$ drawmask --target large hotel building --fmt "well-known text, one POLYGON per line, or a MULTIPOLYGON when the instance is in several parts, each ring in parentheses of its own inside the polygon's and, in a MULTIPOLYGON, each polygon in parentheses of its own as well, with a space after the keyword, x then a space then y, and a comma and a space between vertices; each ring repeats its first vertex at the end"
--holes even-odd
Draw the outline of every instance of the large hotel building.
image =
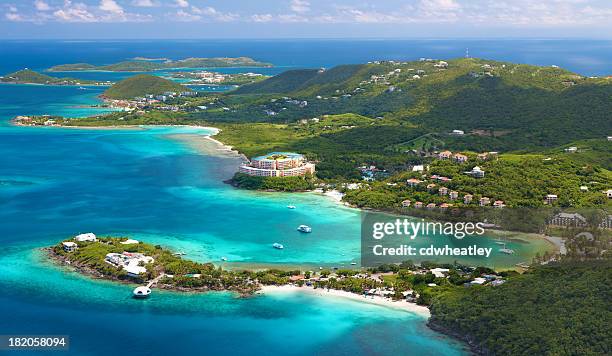
POLYGON ((315 173, 315 164, 307 162, 303 155, 290 152, 272 152, 270 154, 253 158, 249 164, 240 165, 239 172, 252 176, 273 177, 302 176, 315 173))

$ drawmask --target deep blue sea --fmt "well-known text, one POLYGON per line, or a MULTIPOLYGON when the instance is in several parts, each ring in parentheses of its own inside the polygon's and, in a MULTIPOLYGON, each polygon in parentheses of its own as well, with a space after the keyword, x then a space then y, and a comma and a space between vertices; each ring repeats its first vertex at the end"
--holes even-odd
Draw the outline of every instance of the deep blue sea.
MULTIPOLYGON (((96 114, 106 109, 92 108, 103 88, 0 85, 0 322, 0 334, 70 334, 72 354, 93 355, 115 353, 141 355, 178 353, 209 354, 367 355, 376 354, 427 355, 454 355, 464 353, 463 345, 428 329, 424 317, 404 311, 343 299, 283 292, 240 300, 225 293, 185 294, 157 291, 146 301, 130 299, 131 287, 86 278, 49 264, 39 249, 80 232, 125 235, 185 252, 187 258, 218 263, 226 256, 228 266, 297 266, 308 268, 343 266, 359 261, 359 211, 343 207, 327 197, 315 194, 254 193, 237 190, 221 182, 232 175, 238 163, 237 157, 220 152, 205 136, 211 133, 208 129, 151 127, 123 130, 28 128, 11 126, 8 122, 15 115, 54 114, 78 117, 96 114), (295 226, 305 223, 313 226, 314 232, 306 237, 296 233, 295 226), (270 247, 274 241, 286 245, 281 252, 270 247), (298 206, 294 211, 286 208, 289 204, 298 206)), ((274 68, 246 68, 271 75, 290 68, 318 67, 380 59, 415 59, 421 57, 460 57, 468 47, 473 56, 543 65, 555 64, 586 75, 610 74, 612 43, 603 41, 432 41, 285 40, 281 41, 8 41, 0 42, 0 75, 25 67, 41 71, 55 64, 82 62, 105 64, 140 56, 177 58, 215 56, 248 56, 275 64, 274 68)), ((515 256, 497 255, 491 260, 465 260, 466 263, 509 266, 530 259, 536 251, 548 247, 542 240, 508 245, 519 252, 515 256)), ((86 72, 69 74, 74 77, 117 80, 135 73, 86 72)), ((441 243, 467 244, 471 242, 442 237, 441 243)), ((482 239, 480 245, 495 246, 491 239, 482 239)))

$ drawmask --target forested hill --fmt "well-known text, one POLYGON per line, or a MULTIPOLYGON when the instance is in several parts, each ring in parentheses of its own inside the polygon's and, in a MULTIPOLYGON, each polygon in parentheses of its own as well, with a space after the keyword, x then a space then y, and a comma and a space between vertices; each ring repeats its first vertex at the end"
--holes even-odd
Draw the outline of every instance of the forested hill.
POLYGON ((612 133, 612 78, 587 78, 554 66, 544 67, 468 58, 445 61, 429 60, 413 62, 380 62, 361 65, 345 65, 326 70, 297 70, 285 72, 267 80, 242 87, 226 96, 231 105, 233 96, 240 94, 241 99, 233 112, 233 118, 240 117, 241 107, 249 110, 248 120, 286 122, 327 114, 355 113, 385 119, 381 122, 405 123, 421 127, 433 133, 446 133, 454 129, 465 131, 466 136, 441 139, 451 147, 469 147, 486 149, 515 150, 558 146, 579 139, 600 138, 612 133), (308 102, 308 106, 299 108, 288 107, 278 111, 273 104, 263 105, 258 113, 251 111, 258 96, 252 94, 290 98, 308 102), (275 117, 267 117, 265 111, 276 111, 275 117), (247 98, 244 94, 250 94, 252 99, 247 98))
POLYGON ((609 259, 597 261, 552 263, 547 266, 540 266, 528 273, 509 279, 507 283, 497 287, 475 287, 458 289, 436 300, 431 307, 432 316, 428 325, 450 334, 459 335, 470 342, 478 353, 490 355, 609 355, 611 350, 612 331, 610 324, 612 313, 610 309, 612 265, 609 259))
POLYGON ((192 91, 187 87, 166 79, 151 75, 141 74, 123 80, 115 84, 105 91, 103 95, 108 98, 113 99, 131 99, 140 96, 161 94, 165 92, 183 92, 192 91))

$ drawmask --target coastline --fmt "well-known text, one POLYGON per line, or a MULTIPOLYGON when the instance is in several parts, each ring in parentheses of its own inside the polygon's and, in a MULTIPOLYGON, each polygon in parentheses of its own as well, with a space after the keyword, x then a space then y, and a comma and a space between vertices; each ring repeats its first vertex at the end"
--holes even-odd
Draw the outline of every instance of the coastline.
POLYGON ((308 287, 306 286, 300 287, 293 285, 283 285, 281 286, 262 286, 260 290, 255 294, 271 294, 294 293, 305 293, 322 297, 331 298, 339 298, 350 299, 356 301, 406 311, 427 318, 431 316, 429 308, 405 301, 394 301, 388 298, 384 298, 379 296, 365 296, 341 290, 308 287))

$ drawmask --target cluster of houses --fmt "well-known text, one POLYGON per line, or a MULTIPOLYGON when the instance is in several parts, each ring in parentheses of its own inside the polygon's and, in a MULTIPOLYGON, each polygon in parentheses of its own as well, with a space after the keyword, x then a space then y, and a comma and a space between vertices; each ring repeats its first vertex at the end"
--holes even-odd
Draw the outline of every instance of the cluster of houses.
POLYGON ((176 98, 193 97, 198 95, 198 93, 194 91, 187 91, 183 92, 165 92, 157 95, 149 94, 142 97, 137 97, 131 100, 123 99, 109 99, 105 100, 110 104, 111 107, 122 109, 129 112, 136 110, 144 114, 144 109, 148 109, 153 107, 158 110, 177 111, 180 109, 178 105, 164 105, 165 102, 176 98))
POLYGON ((122 252, 124 253, 108 253, 105 257, 105 262, 115 267, 124 269, 130 277, 138 277, 142 274, 147 272, 145 265, 155 262, 153 258, 140 253, 122 252))
MULTIPOLYGON (((350 276, 335 273, 325 274, 316 274, 311 271, 307 274, 294 275, 289 278, 291 283, 298 284, 303 284, 310 287, 314 286, 318 282, 325 282, 333 279, 340 281, 348 278, 368 280, 377 283, 384 283, 384 276, 389 276, 394 274, 394 272, 376 273, 371 273, 363 272, 350 276)), ((483 274, 478 277, 470 278, 470 280, 463 285, 467 287, 478 285, 498 286, 506 282, 502 277, 494 274, 483 274)), ((447 268, 420 268, 411 271, 412 274, 425 275, 431 273, 436 278, 448 279, 451 270, 447 268)), ((364 291, 363 294, 367 296, 376 296, 390 298, 396 294, 395 288, 389 287, 384 287, 372 288, 364 291)), ((409 302, 416 302, 419 296, 418 293, 412 290, 406 290, 401 292, 405 300, 409 302)), ((452 269, 458 274, 463 277, 468 277, 475 268, 468 268, 472 271, 464 271, 460 269, 452 269)), ((429 283, 428 287, 437 287, 436 283, 429 283)))

